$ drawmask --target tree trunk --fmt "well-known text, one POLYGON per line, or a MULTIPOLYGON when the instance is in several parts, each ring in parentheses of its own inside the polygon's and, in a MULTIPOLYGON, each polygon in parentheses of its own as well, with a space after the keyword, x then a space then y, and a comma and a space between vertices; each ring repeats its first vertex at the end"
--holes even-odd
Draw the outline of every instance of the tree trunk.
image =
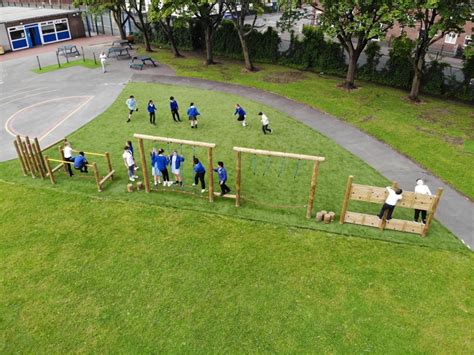
POLYGON ((171 49, 173 54, 175 58, 183 57, 179 51, 177 44, 176 39, 173 32, 173 28, 171 24, 170 18, 168 18, 164 21, 160 21, 160 24, 163 30, 166 34, 171 45, 171 49))
POLYGON ((115 21, 119 30, 120 36, 122 40, 125 40, 126 38, 126 34, 122 23, 121 12, 120 10, 116 11, 117 10, 112 10, 112 13, 115 21))
POLYGON ((142 33, 143 33, 144 42, 145 46, 145 50, 148 52, 152 52, 153 51, 151 47, 149 36, 148 29, 145 27, 142 33))
POLYGON ((423 73, 424 61, 424 54, 420 54, 417 59, 416 57, 415 59, 415 63, 414 67, 415 71, 410 92, 409 99, 413 101, 419 101, 419 98, 418 98, 421 86, 422 77, 423 73))
POLYGON ((239 37, 241 44, 243 55, 244 56, 245 68, 249 71, 254 71, 255 69, 252 63, 249 50, 247 43, 246 38, 241 31, 238 31, 239 37))
POLYGON ((350 90, 356 88, 355 83, 355 75, 357 67, 357 64, 360 54, 358 51, 353 51, 351 56, 350 52, 349 55, 349 64, 346 76, 346 79, 344 83, 344 87, 350 90))
POLYGON ((205 36, 206 56, 206 65, 210 65, 215 64, 214 60, 213 59, 212 37, 213 34, 209 24, 205 27, 205 36))

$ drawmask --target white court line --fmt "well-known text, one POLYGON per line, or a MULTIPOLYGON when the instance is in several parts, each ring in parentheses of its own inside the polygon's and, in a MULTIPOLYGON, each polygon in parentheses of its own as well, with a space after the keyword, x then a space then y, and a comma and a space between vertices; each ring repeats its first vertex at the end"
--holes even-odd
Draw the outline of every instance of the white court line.
POLYGON ((88 98, 87 99, 87 100, 80 105, 74 110, 70 113, 63 119, 45 133, 39 138, 39 142, 40 141, 43 139, 68 119, 74 114, 77 112, 90 101, 93 97, 94 96, 83 96, 88 98))
POLYGON ((40 95, 45 93, 49 93, 58 91, 60 90, 51 90, 49 91, 45 91, 30 95, 26 96, 11 100, 11 101, 4 103, 0 104, 0 107, 2 107, 15 101, 17 101, 21 99, 28 98, 40 95))
POLYGON ((40 88, 32 89, 21 92, 19 92, 15 94, 8 96, 1 97, 0 100, 3 100, 8 99, 12 97, 25 94, 29 92, 40 90, 42 89, 41 86, 40 88))
POLYGON ((20 110, 16 112, 8 118, 4 126, 5 130, 12 136, 15 137, 20 134, 14 130, 11 126, 11 122, 14 120, 17 115, 25 111, 40 105, 51 102, 58 101, 66 99, 75 98, 87 98, 86 102, 82 104, 71 113, 64 119, 60 121, 60 123, 56 125, 40 138, 41 139, 45 137, 48 134, 60 124, 62 123, 86 103, 90 101, 94 96, 70 96, 68 97, 64 97, 47 100, 31 105, 20 110))

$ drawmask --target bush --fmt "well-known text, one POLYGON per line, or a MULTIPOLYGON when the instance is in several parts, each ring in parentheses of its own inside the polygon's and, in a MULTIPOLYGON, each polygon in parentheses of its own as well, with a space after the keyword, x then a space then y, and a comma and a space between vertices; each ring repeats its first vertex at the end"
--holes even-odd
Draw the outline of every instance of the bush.
POLYGON ((411 53, 414 47, 414 43, 404 35, 392 40, 392 47, 389 54, 389 59, 386 65, 386 69, 385 82, 391 85, 407 89, 409 89, 411 85, 414 74, 412 63, 410 61, 411 53))
POLYGON ((367 44, 364 52, 365 52, 367 59, 366 64, 360 68, 360 71, 368 74, 369 76, 377 73, 377 68, 380 62, 381 55, 381 48, 378 42, 372 41, 367 44))

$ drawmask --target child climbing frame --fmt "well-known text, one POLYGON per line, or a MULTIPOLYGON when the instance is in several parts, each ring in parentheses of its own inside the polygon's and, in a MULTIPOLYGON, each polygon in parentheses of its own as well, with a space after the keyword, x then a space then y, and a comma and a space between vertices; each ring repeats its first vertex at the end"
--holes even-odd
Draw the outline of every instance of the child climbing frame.
POLYGON ((142 167, 144 181, 146 193, 151 191, 150 187, 149 170, 148 172, 147 160, 144 148, 144 140, 152 141, 156 141, 163 142, 168 144, 171 143, 190 146, 194 147, 198 147, 207 148, 208 152, 208 167, 207 171, 208 175, 208 194, 209 202, 214 202, 214 186, 213 163, 213 154, 216 144, 212 143, 193 141, 177 139, 167 137, 163 137, 140 134, 134 134, 134 137, 138 139, 139 148, 142 167))
POLYGON ((236 201, 235 203, 236 207, 240 207, 241 195, 241 179, 242 153, 272 157, 288 158, 291 159, 312 161, 314 162, 311 180, 310 190, 307 207, 306 217, 309 218, 311 217, 314 205, 314 198, 316 190, 319 167, 319 163, 325 161, 324 157, 315 156, 273 151, 255 149, 239 147, 234 147, 233 149, 236 154, 236 201))
POLYGON ((32 141, 28 136, 22 137, 18 135, 15 141, 13 142, 21 165, 22 171, 25 176, 31 174, 32 178, 39 176, 44 179, 47 175, 47 169, 39 143, 38 139, 34 137, 32 141))
MULTIPOLYGON (((391 219, 389 223, 385 220, 385 214, 381 220, 375 215, 361 213, 348 211, 349 203, 350 200, 360 201, 372 203, 383 204, 387 196, 387 192, 386 188, 365 185, 353 184, 353 176, 349 176, 347 182, 346 190, 340 217, 340 224, 349 223, 362 225, 380 228, 382 230, 387 229, 412 233, 419 234, 423 237, 428 233, 431 224, 443 191, 440 187, 434 195, 427 195, 404 191, 401 199, 396 206, 406 208, 424 210, 428 211, 428 217, 425 225, 412 221, 396 219, 391 219)), ((396 187, 395 181, 392 186, 396 187)))

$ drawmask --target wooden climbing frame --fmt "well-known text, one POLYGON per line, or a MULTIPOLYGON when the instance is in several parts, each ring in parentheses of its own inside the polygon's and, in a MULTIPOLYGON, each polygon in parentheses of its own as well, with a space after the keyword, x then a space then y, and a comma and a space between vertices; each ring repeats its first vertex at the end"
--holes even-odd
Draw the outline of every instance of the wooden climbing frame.
POLYGON ((255 149, 239 147, 234 147, 233 149, 236 154, 236 189, 235 206, 239 208, 241 199, 241 161, 242 153, 265 156, 274 157, 287 158, 291 159, 312 161, 314 162, 310 186, 310 190, 307 207, 306 216, 307 218, 311 218, 314 205, 314 200, 316 191, 319 168, 319 164, 325 160, 324 157, 308 155, 290 153, 255 149))
POLYGON ((138 142, 141 160, 145 189, 146 193, 151 191, 150 185, 149 174, 147 164, 147 160, 144 148, 144 141, 157 141, 167 143, 171 143, 190 146, 195 147, 200 147, 208 149, 208 167, 207 171, 208 175, 208 196, 209 202, 214 202, 214 177, 213 154, 216 144, 212 143, 194 141, 177 139, 167 137, 163 137, 140 134, 134 134, 134 137, 138 139, 138 142))
MULTIPOLYGON (((360 201, 379 204, 380 205, 384 203, 388 193, 386 188, 366 185, 353 184, 353 176, 349 176, 347 181, 346 190, 340 217, 340 224, 349 223, 374 227, 379 228, 382 230, 386 229, 418 234, 423 237, 427 235, 443 191, 442 187, 438 189, 435 195, 425 195, 407 191, 403 191, 403 198, 399 200, 396 206, 398 207, 423 210, 427 211, 428 216, 425 224, 404 220, 396 219, 392 219, 387 223, 385 214, 381 220, 375 215, 353 212, 348 210, 350 200, 360 201)), ((395 181, 391 186, 396 187, 395 181)))

